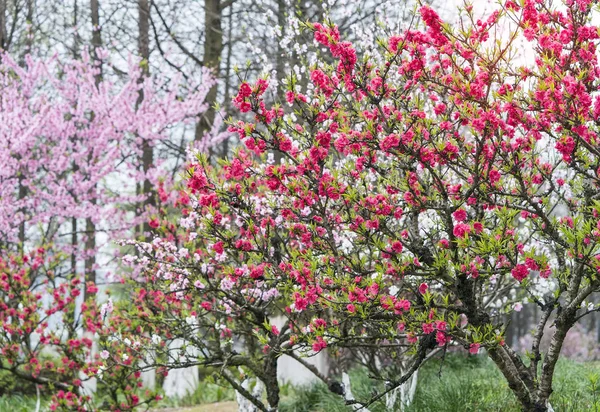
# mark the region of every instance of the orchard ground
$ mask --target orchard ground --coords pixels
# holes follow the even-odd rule
[[[490,360],[482,355],[468,357],[449,353],[444,359],[433,359],[421,369],[416,395],[413,404],[405,411],[414,412],[443,411],[447,412],[482,411],[519,411],[519,405],[503,377]],[[555,391],[551,399],[555,411],[577,412],[582,411],[600,411],[600,362],[587,362],[583,363],[562,359],[558,367]],[[237,408],[233,391],[216,385],[203,383],[195,393],[183,399],[166,399],[160,408],[152,409],[152,412],[236,412]],[[317,384],[309,387],[295,388],[288,385],[282,388],[283,400],[280,408],[281,412],[344,412],[350,410],[340,398],[330,393],[324,385]],[[0,411],[22,412],[35,410],[36,397],[13,397],[5,396],[0,398]],[[357,394],[367,395],[373,388],[365,370],[355,370],[351,373]],[[369,409],[373,412],[384,411],[383,405],[377,405]],[[45,410],[43,403],[40,410]]]

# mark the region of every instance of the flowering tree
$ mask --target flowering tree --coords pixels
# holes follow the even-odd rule
[[[268,82],[243,83],[234,101],[241,112],[254,114],[254,121],[231,124],[246,145],[216,173],[201,157],[189,169],[186,214],[180,224],[189,230],[186,239],[161,240],[141,246],[149,255],[141,262],[150,293],[138,289],[139,307],[189,320],[186,333],[214,346],[198,343],[200,363],[216,358],[224,379],[231,380],[229,366],[245,366],[269,387],[260,371],[282,347],[306,348],[315,352],[331,347],[377,347],[412,358],[400,375],[393,366],[380,370],[377,377],[387,382],[370,399],[353,399],[347,385],[332,386],[355,408],[367,407],[407,381],[434,349],[454,342],[476,353],[483,347],[504,376],[525,411],[548,411],[554,371],[566,333],[580,318],[599,308],[583,305],[600,287],[598,175],[597,119],[600,114],[597,55],[598,28],[591,25],[593,0],[566,1],[559,9],[544,1],[526,0],[518,4],[508,0],[485,20],[476,20],[470,6],[465,6],[456,29],[444,24],[432,8],[420,8],[424,30],[410,29],[379,43],[379,50],[359,55],[351,43],[342,41],[336,26],[309,24],[317,42],[330,50],[337,63],[311,67],[312,91],[297,91],[294,76],[288,80],[287,100],[294,113],[278,105],[267,107],[262,98]],[[526,360],[521,357],[503,340],[503,315],[510,310],[509,300],[526,297],[538,304],[542,313]],[[239,350],[221,339],[231,335],[256,337],[266,344],[261,364],[236,364],[237,352],[253,355],[249,337]],[[262,411],[278,407],[273,388],[267,403],[245,391]],[[519,65],[516,47],[522,40],[535,58]],[[288,316],[286,331],[273,328],[269,320],[275,312]],[[266,162],[266,151],[278,151],[283,159],[277,165]],[[543,353],[539,343],[545,333],[551,333],[549,349]],[[174,333],[166,321],[153,327],[154,332]],[[270,307],[268,317],[255,306]]]
[[[23,233],[19,239],[15,231],[26,223],[28,227],[44,226],[44,232],[31,235],[36,240],[53,241],[62,224],[69,218],[93,218],[95,224],[105,223],[98,231],[125,230],[137,223],[125,218],[125,211],[113,206],[135,203],[135,190],[127,186],[129,180],[137,181],[146,177],[139,175],[137,162],[142,139],[156,143],[167,138],[166,130],[186,119],[190,119],[206,109],[203,103],[206,87],[181,98],[176,78],[169,81],[165,93],[159,90],[164,86],[153,79],[142,80],[140,67],[132,62],[128,79],[122,86],[106,80],[97,85],[94,76],[98,70],[86,55],[82,61],[36,61],[30,58],[24,68],[18,65],[6,54],[2,57],[1,76],[2,85],[0,150],[1,162],[0,177],[2,222],[0,228],[3,243],[27,240]],[[144,96],[144,101],[137,102],[140,91]],[[125,182],[110,183],[120,178]]]
[[[3,355],[0,361],[0,369],[8,370],[19,378],[62,391],[56,394],[55,407],[81,408],[93,401],[82,387],[93,378],[104,388],[110,388],[110,397],[99,402],[123,410],[134,407],[142,402],[135,388],[140,374],[123,367],[137,364],[133,354],[113,348],[121,363],[100,370],[104,360],[92,348],[94,338],[105,342],[115,331],[103,326],[102,317],[105,311],[98,310],[95,299],[82,300],[83,294],[93,298],[99,288],[88,279],[89,272],[97,269],[87,265],[88,257],[97,255],[103,243],[130,234],[131,229],[148,218],[153,210],[135,211],[131,209],[148,195],[136,192],[135,182],[151,179],[157,182],[161,165],[156,163],[146,176],[139,164],[143,141],[156,145],[169,138],[169,130],[191,121],[206,108],[203,100],[210,83],[187,93],[176,79],[162,80],[141,75],[141,68],[133,62],[126,80],[118,83],[95,78],[98,68],[85,54],[80,61],[36,60],[28,58],[24,67],[19,66],[7,55],[3,55],[0,65],[0,263],[0,349]],[[92,231],[78,229],[77,222],[90,219],[94,224]],[[102,233],[104,242],[87,242]],[[85,275],[80,273],[85,260]]]
[[[129,410],[160,399],[157,393],[140,389],[142,385],[139,372],[132,371],[132,367],[138,365],[141,359],[135,357],[129,348],[112,346],[112,354],[119,359],[119,364],[107,365],[105,353],[93,353],[94,339],[109,340],[115,331],[104,327],[100,310],[93,299],[82,303],[77,299],[82,295],[82,279],[71,275],[65,279],[61,274],[62,257],[50,249],[39,248],[27,254],[4,254],[0,259],[0,346],[2,355],[0,370],[12,373],[17,379],[37,385],[43,393],[52,395],[50,410],[78,411],[103,409],[108,410]],[[85,387],[91,379],[97,379],[102,392],[95,397]],[[88,283],[86,293],[93,294],[98,291],[94,285]],[[84,328],[90,335],[82,335]],[[61,326],[56,326],[57,318]]]

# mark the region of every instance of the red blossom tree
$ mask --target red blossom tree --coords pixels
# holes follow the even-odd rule
[[[309,70],[313,88],[301,92],[294,77],[287,80],[289,110],[278,104],[268,107],[263,100],[267,80],[242,84],[234,102],[241,112],[255,115],[253,121],[231,123],[246,147],[215,170],[201,157],[189,167],[188,189],[179,202],[184,204],[183,235],[139,245],[146,255],[141,261],[141,283],[134,298],[146,331],[168,337],[183,336],[201,352],[192,356],[198,364],[217,364],[223,377],[240,391],[241,384],[232,377],[241,366],[244,375],[252,374],[267,384],[267,403],[247,390],[241,391],[261,410],[276,410],[279,390],[264,374],[271,358],[291,348],[317,352],[326,348],[369,347],[411,359],[401,373],[392,365],[377,371],[376,378],[385,381],[369,399],[353,399],[347,385],[331,385],[355,408],[366,408],[406,382],[436,348],[457,343],[475,354],[483,347],[507,380],[524,411],[549,411],[555,368],[565,336],[581,317],[599,308],[583,304],[600,289],[599,116],[598,28],[591,23],[594,0],[569,0],[555,9],[545,0],[504,1],[487,19],[476,20],[469,5],[462,10],[459,25],[449,26],[429,7],[419,8],[424,28],[411,28],[380,43],[378,49],[361,52],[342,40],[335,25],[309,24],[317,43],[329,49],[336,62],[331,66],[325,58]],[[527,357],[520,356],[504,341],[505,319],[511,300],[526,297],[540,306],[541,313]],[[270,320],[281,313],[288,318],[285,329],[275,328]],[[282,161],[276,164],[266,161],[268,151],[278,152]],[[529,49],[533,58],[520,61],[517,47]],[[543,334],[551,333],[548,351],[539,349]],[[229,337],[237,338],[241,345],[236,349]],[[255,342],[264,343],[262,356]]]

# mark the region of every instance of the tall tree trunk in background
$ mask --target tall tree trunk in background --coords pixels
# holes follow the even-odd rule
[[[149,74],[149,68],[150,48],[149,41],[150,35],[149,31],[150,27],[150,5],[148,0],[138,0],[138,51],[143,61],[143,69],[145,74]]]
[[[80,48],[81,40],[79,35],[78,20],[79,9],[78,8],[78,0],[73,0],[73,22],[72,26],[74,30],[73,41],[73,53],[74,59],[78,59],[80,56]]]
[[[149,74],[150,44],[149,45],[150,33],[150,4],[148,0],[138,0],[138,52],[141,58],[142,69],[144,77]],[[152,166],[154,162],[154,156],[152,142],[144,139],[142,150],[142,171],[146,174]],[[142,207],[145,209],[155,206],[155,198],[152,194],[152,185],[149,179],[145,176],[141,192],[147,196]],[[143,90],[140,90],[137,103],[139,106],[144,98]],[[145,233],[151,229],[146,221],[142,229]]]
[[[91,218],[86,218],[86,234],[85,251],[86,255],[85,260],[85,283],[91,282],[96,283],[96,272],[95,268],[96,260],[95,252],[96,246],[96,229],[95,224]],[[95,76],[96,86],[102,81],[102,63],[98,56],[98,49],[102,46],[101,29],[99,11],[99,0],[90,0],[92,31],[92,55],[98,71]],[[87,288],[84,287],[84,296],[86,300],[94,296],[87,293]],[[91,204],[96,204],[95,196],[92,196]]]
[[[4,51],[7,49],[7,29],[6,25],[7,25],[6,19],[7,5],[7,0],[0,0],[0,49]]]
[[[21,252],[25,251],[24,250],[25,237],[26,227],[26,223],[25,221],[19,225],[19,247]],[[19,200],[24,199],[27,194],[27,187],[23,183],[25,177],[23,173],[19,173]],[[6,29],[5,25],[6,11],[7,0],[0,0],[4,3],[3,8],[0,14],[1,14],[4,21],[2,25],[3,29],[6,35]],[[27,1],[28,8],[27,15],[33,14],[33,6],[30,0]],[[24,54],[27,53],[30,46],[29,38],[26,38],[26,50]],[[19,62],[20,66],[25,66],[24,58],[21,58]],[[8,37],[5,41],[6,51],[9,47],[8,42]],[[16,24],[17,14],[15,13],[14,17],[13,26]],[[27,212],[23,209],[20,210],[24,213]],[[15,9],[18,6],[14,5]],[[29,24],[30,20],[27,21]]]
[[[92,55],[94,59],[98,65],[99,72],[96,76],[96,82],[97,84],[101,81],[102,77],[102,67],[100,59],[98,58],[97,51],[102,45],[101,28],[100,24],[99,7],[99,0],[90,0],[91,13],[92,33]]]
[[[223,48],[222,13],[222,7],[221,0],[205,0],[204,4],[205,18],[205,34],[203,62],[205,67],[212,69],[214,77],[219,79],[220,71],[220,59],[222,54]],[[195,140],[198,141],[203,137],[205,133],[211,129],[215,118],[215,111],[213,107],[216,102],[218,87],[216,83],[211,87],[207,95],[206,101],[210,106],[208,110],[203,114],[196,125],[195,136]]]
[[[34,0],[27,0],[27,10],[26,21],[28,28],[26,35],[26,40],[25,42],[26,46],[25,50],[25,54],[30,54],[32,50],[33,43],[34,29],[33,18],[34,20]]]
[[[276,100],[283,103],[285,100],[284,94],[285,92],[285,88],[283,84],[283,80],[285,77],[285,62],[286,60],[285,51],[281,45],[281,41],[277,41],[276,69],[277,79]],[[287,9],[286,0],[277,0],[277,23],[280,29],[280,38],[283,39],[286,33],[286,21]],[[275,149],[274,154],[274,159],[276,164],[280,164],[282,157],[281,152]]]
[[[77,272],[77,253],[76,253],[78,246],[78,223],[77,218],[71,218],[71,226],[72,230],[71,237],[71,246],[72,250],[71,255],[71,271],[74,276]],[[80,47],[78,31],[78,0],[73,0],[73,26],[76,30],[74,34],[73,45],[73,55],[74,59],[79,59],[79,47]],[[74,161],[73,166],[73,171],[77,173],[78,167]]]
[[[285,76],[285,63],[287,59],[285,55],[285,51],[281,45],[280,40],[277,43],[276,70],[277,74],[277,94],[276,99],[280,101],[285,101],[284,95],[285,91],[283,80]],[[280,34],[282,39],[286,36],[286,21],[287,9],[286,0],[277,0],[277,23],[281,30]]]
[[[230,101],[231,73],[231,62],[233,46],[232,33],[233,21],[234,5],[232,4],[228,14],[227,45],[226,61],[225,68],[224,101],[224,105],[228,105]],[[222,153],[224,158],[228,157],[229,147],[229,139],[225,139],[223,143],[223,148]],[[227,110],[227,106],[225,106],[225,110]]]

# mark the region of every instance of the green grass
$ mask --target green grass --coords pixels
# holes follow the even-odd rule
[[[215,384],[201,381],[194,393],[187,395],[180,399],[168,398],[158,404],[157,407],[163,408],[184,407],[195,406],[195,405],[229,401],[235,399],[235,393],[232,389]]]
[[[518,412],[520,409],[504,378],[489,359],[481,356],[449,356],[443,361],[436,359],[432,360],[420,370],[417,389],[413,403],[405,412],[432,412],[436,411],[453,412],[487,411]],[[575,412],[600,412],[600,363],[578,363],[562,359],[557,366],[551,403],[556,411]],[[330,393],[324,385],[315,385],[307,388],[298,388],[289,390],[281,408],[281,412],[308,412],[312,411],[335,412],[345,412],[350,410],[340,398]],[[358,370],[351,373],[352,391],[356,397],[366,398],[375,388],[370,384],[366,372]],[[373,412],[385,411],[385,406],[380,403],[368,408]]]
[[[36,410],[36,406],[37,398],[34,396],[10,395],[11,396],[5,395],[0,396],[0,412],[31,412]],[[47,403],[47,401],[41,401],[41,410],[45,409],[44,407]]]
[[[414,402],[405,412],[452,412],[489,411],[516,412],[520,411],[518,404],[508,387],[503,377],[490,360],[483,356],[472,356],[448,355],[444,361],[434,359],[427,363],[419,372],[419,379]],[[554,382],[554,391],[551,402],[556,412],[600,412],[600,363],[579,363],[562,359],[557,366]],[[307,387],[294,387],[284,384],[281,391],[282,401],[280,412],[346,412],[350,410],[339,396],[332,394],[322,383]],[[212,383],[203,382],[194,393],[180,399],[167,399],[156,406],[174,408],[234,400],[234,391]],[[5,395],[0,397],[0,412],[27,412],[35,410],[36,396]],[[365,370],[357,369],[351,371],[352,391],[357,398],[366,399],[376,388],[369,379]],[[380,403],[369,407],[371,412],[383,412],[386,408]],[[42,410],[47,410],[47,402],[42,402]]]

